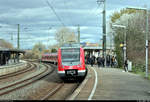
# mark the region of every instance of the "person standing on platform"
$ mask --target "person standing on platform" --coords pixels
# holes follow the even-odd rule
[[[127,58],[124,63],[124,66],[125,72],[128,72],[128,67]]]
[[[110,55],[108,55],[106,56],[106,60],[107,64],[106,62],[108,68],[110,64]]]
[[[91,65],[91,67],[93,67],[94,61],[94,56],[92,56],[90,61]]]
[[[104,67],[105,59],[103,56],[101,61],[102,63],[102,67]]]
[[[101,65],[101,59],[98,55],[97,59],[97,63],[99,68]]]
[[[90,55],[88,53],[86,56],[86,63],[89,64],[90,64]]]
[[[115,59],[114,55],[113,57],[112,55],[111,62],[111,67],[114,67]]]

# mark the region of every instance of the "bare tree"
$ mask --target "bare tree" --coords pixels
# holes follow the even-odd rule
[[[2,39],[0,39],[0,47],[7,48],[13,48],[13,45],[10,43]]]
[[[68,28],[64,27],[62,28],[61,28],[57,31],[55,35],[55,39],[56,39],[59,45],[59,46],[63,45],[63,44],[68,42],[71,41],[77,42],[77,37],[76,37],[74,32]]]
[[[145,13],[143,12],[137,12],[135,13],[130,14],[126,13],[121,15],[120,18],[116,19],[114,23],[113,21],[113,24],[122,25],[126,26],[127,42],[127,58],[133,62],[133,63],[138,64],[144,64],[145,56],[144,58],[145,54],[145,22],[146,24],[145,19]],[[116,49],[117,47],[116,51],[117,50],[119,49],[120,51],[118,52],[123,52],[121,51],[122,49],[119,48],[119,44],[123,42],[124,40],[124,31],[123,31],[124,29],[117,28],[114,30],[115,34],[114,32],[115,44]]]
[[[32,50],[32,54],[33,52],[34,56],[38,56],[39,59],[41,55],[43,53],[44,53],[45,48],[46,49],[44,44],[43,44],[39,42],[40,43],[35,44]]]
[[[58,44],[56,44],[52,45],[48,46],[48,47],[50,50],[54,49],[58,50],[59,46]]]
[[[35,44],[32,50],[33,52],[36,51],[40,51],[41,49],[41,51],[45,49],[45,45],[39,42],[40,43]]]

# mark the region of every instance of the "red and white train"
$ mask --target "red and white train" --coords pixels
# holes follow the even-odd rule
[[[42,62],[46,62],[54,64],[57,64],[57,53],[45,53],[47,54],[42,54],[42,59],[41,60]]]
[[[82,77],[84,78],[87,72],[87,70],[85,65],[85,61],[84,52],[83,48],[80,47],[80,44],[75,43],[73,44],[66,44],[62,46],[62,47],[58,49],[58,73],[61,78],[64,79],[71,77]]]
[[[81,78],[81,79],[85,77],[87,72],[87,69],[85,65],[85,60],[84,51],[82,47],[80,47],[80,45],[76,43],[72,44],[65,44],[61,47],[59,48],[57,53],[43,54],[42,57],[42,62],[49,62],[55,64],[57,64],[57,71],[59,75],[62,79],[65,79],[75,77]]]

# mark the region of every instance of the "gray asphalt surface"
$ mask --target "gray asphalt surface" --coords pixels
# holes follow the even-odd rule
[[[150,91],[150,80],[147,80],[143,78],[139,75],[128,72],[123,72],[123,70],[115,68],[98,68],[97,66],[93,68],[96,69],[96,70],[98,74],[98,82],[96,90],[94,95],[92,99],[95,100],[150,100],[150,93],[147,92]]]

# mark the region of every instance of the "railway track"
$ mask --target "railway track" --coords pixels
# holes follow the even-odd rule
[[[35,69],[35,64],[34,63],[30,64],[32,63],[28,63],[27,67],[17,71],[9,73],[2,75],[0,75],[0,80],[4,79],[18,75],[26,72],[33,71],[31,70]]]
[[[66,82],[62,81],[63,82],[54,83],[57,85],[49,87],[43,95],[40,95],[40,99],[39,97],[38,100],[66,100],[69,96],[70,98],[70,94],[71,96],[76,89],[77,89],[81,82],[81,81],[72,80],[70,81],[64,81]],[[51,66],[56,68],[56,66],[54,65]]]
[[[0,96],[7,94],[16,90],[24,87],[32,83],[33,83],[38,80],[42,78],[52,72],[54,70],[49,70],[48,65],[44,64],[45,68],[44,70],[39,73],[28,78],[22,79],[24,80],[17,81],[8,85],[7,85],[0,87]],[[20,73],[22,73],[26,71],[29,71],[29,68],[28,70],[24,70],[23,72],[23,70],[17,73],[11,73],[13,74],[9,75],[10,74],[3,76],[0,77],[5,77],[6,78],[11,76],[16,75]],[[32,63],[33,68],[36,68],[37,66],[37,65]]]
[[[53,90],[49,90],[49,93],[45,95],[45,96],[40,99],[43,100],[48,100],[48,98],[49,98],[53,95],[58,91],[60,91],[58,90],[64,86],[64,83],[61,84],[58,84]]]
[[[10,83],[6,85],[5,84],[0,86],[0,99],[14,99],[15,97],[13,97],[14,95],[18,97],[15,98],[18,99],[20,99],[17,95],[18,94],[18,92],[28,89],[29,89],[30,85],[31,83],[31,87],[34,83],[34,82],[38,81],[38,82],[42,81],[42,84],[40,86],[44,88],[45,86],[47,87],[45,93],[44,90],[35,91],[35,89],[30,89],[31,91],[30,92],[31,94],[26,95],[26,93],[20,93],[27,97],[25,99],[42,100],[65,100],[68,96],[72,94],[79,85],[80,83],[65,83],[61,80],[59,79],[57,73],[56,75],[56,66],[51,64],[50,65],[42,63],[43,68],[38,66],[37,62],[31,61],[33,62],[26,67],[28,67],[26,71],[24,70],[23,72],[23,70],[17,73],[18,72],[14,73],[13,72],[10,76],[9,74],[4,76],[0,76],[1,77],[7,78],[7,75],[9,79],[14,76],[16,76],[24,72],[29,71],[30,68],[31,70],[31,67],[35,69],[35,71],[41,69],[43,69],[39,71],[39,72],[27,78],[22,75],[23,79],[24,80],[18,80],[14,82]],[[35,72],[34,71],[30,72],[31,73]],[[26,74],[28,77],[28,72]],[[32,93],[33,91],[37,93]],[[59,95],[62,94],[63,94],[63,96]],[[22,97],[21,99],[23,99],[25,98]],[[7,97],[11,97],[11,98],[7,98]],[[52,66],[51,67],[51,68],[48,67]],[[13,95],[12,98],[11,95]],[[55,70],[55,73],[52,72],[54,72]],[[38,80],[41,79],[43,80]],[[48,83],[49,85],[46,84]],[[0,80],[2,80],[1,78]],[[39,92],[41,93],[38,93]]]
[[[64,100],[68,98],[66,97],[69,97],[75,90],[80,84],[81,83],[62,83],[58,84],[55,88],[49,90],[49,92],[44,96],[39,100]],[[63,96],[61,95],[59,94],[63,94]],[[68,86],[68,90],[67,88]]]

